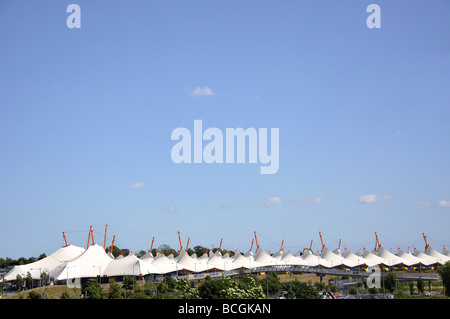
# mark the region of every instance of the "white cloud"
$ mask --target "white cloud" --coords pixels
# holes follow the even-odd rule
[[[136,182],[132,184],[128,187],[133,188],[145,188],[146,186],[146,184],[142,182]]]
[[[198,86],[191,92],[191,95],[196,96],[210,96],[215,95],[215,92],[207,86],[206,86],[202,88]]]
[[[424,206],[429,206],[431,205],[430,202],[424,201],[417,201],[416,200],[415,205]]]
[[[445,200],[441,200],[438,202],[438,206],[448,208],[446,207],[450,207],[450,201]]]
[[[369,194],[359,197],[358,201],[361,203],[366,204],[373,203],[379,200],[386,200],[392,198],[392,195],[387,194],[379,196],[379,195],[372,194]]]
[[[174,212],[178,211],[177,210],[174,205],[171,205],[164,207],[163,210],[170,213]]]
[[[264,202],[256,205],[256,207],[270,207],[274,204],[278,204],[283,202],[284,200],[283,201],[280,197],[274,196],[272,196]]]
[[[324,199],[320,197],[317,197],[309,199],[309,202],[314,203],[320,203],[324,201]]]
[[[370,194],[366,195],[359,197],[359,202],[362,203],[371,203],[376,202],[377,198],[377,196],[373,194]]]

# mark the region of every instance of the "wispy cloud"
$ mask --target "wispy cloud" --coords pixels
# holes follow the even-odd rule
[[[450,208],[450,201],[444,200],[440,200],[438,203],[438,205],[439,207]]]
[[[163,210],[170,213],[177,212],[177,210],[174,205],[170,205],[165,207],[164,206]]]
[[[254,206],[259,207],[270,207],[275,204],[279,204],[285,201],[286,200],[281,199],[281,198],[276,196],[272,196],[262,203],[257,204]]]
[[[359,203],[368,204],[373,203],[379,200],[386,200],[391,198],[392,196],[387,194],[385,195],[381,195],[381,196],[373,194],[369,194],[361,196],[358,198]]]
[[[270,207],[274,205],[283,203],[298,204],[300,203],[302,205],[308,203],[321,203],[325,200],[321,197],[315,197],[307,199],[306,198],[302,198],[299,200],[297,200],[283,199],[277,196],[274,196],[270,197],[265,201],[261,203],[254,205],[257,207]]]
[[[197,86],[191,93],[191,95],[196,96],[210,96],[215,95],[215,92],[207,86],[203,87],[201,87]]]
[[[324,199],[320,197],[313,197],[315,198],[310,198],[309,201],[311,203],[320,203],[324,201]]]
[[[417,201],[413,204],[420,206],[429,206],[446,208],[450,208],[450,200],[441,200],[434,204],[433,204],[427,201]]]
[[[136,182],[132,184],[128,187],[133,188],[145,188],[146,186],[146,184],[142,182]]]
[[[430,202],[426,201],[417,201],[416,200],[415,205],[422,206],[430,206],[431,204]]]

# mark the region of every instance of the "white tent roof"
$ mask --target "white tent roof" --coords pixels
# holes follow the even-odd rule
[[[209,269],[215,268],[221,270],[227,271],[232,269],[232,264],[233,262],[231,258],[222,258],[221,254],[217,251],[215,254],[211,254],[207,262]]]
[[[416,248],[414,248],[414,252],[413,255],[421,260],[422,265],[429,266],[438,263],[438,260],[435,258],[421,251]]]
[[[385,262],[385,260],[364,248],[363,251],[362,255],[365,259],[368,267],[372,267],[377,265],[379,266]]]
[[[57,280],[62,280],[76,278],[89,278],[96,277],[99,275],[103,276],[109,264],[113,259],[108,255],[103,248],[97,244],[93,244],[79,256],[69,261],[63,265],[61,265],[61,270],[55,272],[54,279]]]
[[[277,260],[264,251],[263,249],[259,248],[256,253],[254,260],[254,261],[258,262],[261,266],[268,266],[282,264],[282,262]]]
[[[306,266],[318,266],[319,264],[320,257],[312,253],[311,250],[307,249],[305,249],[302,256],[301,255],[302,260],[302,264]]]
[[[342,266],[344,260],[345,259],[340,256],[339,256],[329,249],[328,247],[324,246],[321,253],[321,258],[322,260],[318,262],[323,266],[325,266],[331,268],[339,266]]]
[[[349,249],[345,248],[344,247],[344,252],[342,253],[342,257],[344,257],[346,262],[346,265],[350,267],[354,267],[361,266],[369,264],[368,263],[365,258],[361,255],[357,255],[351,252]]]
[[[250,250],[248,251],[246,251],[248,252],[243,255],[246,257],[248,257],[254,259],[254,256],[252,251]]]
[[[401,248],[398,248],[398,252],[397,255],[401,258],[402,258],[404,262],[403,262],[405,266],[419,265],[421,263],[421,259],[413,255],[408,251],[408,252],[403,251]]]
[[[448,261],[450,261],[450,257],[443,254],[442,254],[434,249],[430,246],[425,250],[425,254],[429,255],[431,257],[436,259],[440,264],[444,264]]]
[[[107,267],[104,275],[109,276],[133,276],[153,274],[160,274],[161,272],[156,266],[151,263],[145,261],[138,258],[133,254],[129,254],[129,255],[125,257],[120,259],[112,260]]]
[[[281,249],[279,250],[271,257],[277,260],[281,260],[284,255],[288,253],[283,249]]]
[[[84,248],[73,245],[68,245],[60,248],[56,251],[50,255],[42,259],[32,263],[24,265],[15,266],[4,276],[4,280],[7,281],[15,280],[18,274],[24,279],[29,271],[32,278],[36,280],[40,279],[40,274],[43,272],[50,273],[51,277],[55,269],[56,269],[65,262],[74,258],[80,255],[84,252]]]
[[[394,266],[403,264],[407,263],[402,258],[390,252],[383,247],[381,246],[376,254],[380,257],[384,259],[384,265],[390,266]]]
[[[158,268],[162,274],[165,274],[177,271],[181,271],[185,268],[179,266],[174,258],[170,258],[166,256],[162,253],[158,253],[156,257],[153,260],[152,264]]]
[[[450,257],[450,251],[446,249],[448,248],[444,247],[443,250],[443,254],[449,257]]]
[[[234,269],[245,268],[249,269],[261,266],[259,262],[254,261],[252,256],[251,255],[249,256],[243,255],[238,251],[236,251],[235,255],[232,257],[233,261],[232,268]]]
[[[284,263],[288,265],[304,265],[303,260],[300,256],[295,256],[288,252],[285,252],[280,260]]]
[[[140,259],[145,260],[148,262],[153,260],[154,257],[150,251],[147,251],[144,255],[140,257]]]

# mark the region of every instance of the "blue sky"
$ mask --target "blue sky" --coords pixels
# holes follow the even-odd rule
[[[184,244],[189,236],[191,245],[218,246],[223,237],[223,248],[249,250],[254,230],[263,249],[274,251],[282,244],[294,252],[313,241],[313,249],[320,248],[319,230],[324,236],[325,244],[334,249],[339,242],[355,251],[364,246],[373,249],[376,231],[384,247],[424,247],[422,232],[428,235],[429,243],[438,250],[449,243],[450,205],[450,25],[448,1],[281,1],[256,0],[198,1],[19,1],[1,0],[0,5],[0,257],[28,257],[51,253],[63,244],[63,230],[71,243],[85,246],[90,225],[94,225],[95,239],[103,245],[104,224],[108,224],[108,245],[115,234],[117,246],[134,250],[149,249],[153,235],[156,247],[164,243],[178,248],[178,230],[182,233]],[[180,126],[192,130],[195,119],[202,119],[204,128],[280,128],[280,170],[274,175],[259,175],[259,164],[174,164],[171,159],[171,131]],[[381,29],[368,29],[366,7],[373,2],[381,6]],[[73,2],[81,7],[81,29],[68,29],[66,7]]]

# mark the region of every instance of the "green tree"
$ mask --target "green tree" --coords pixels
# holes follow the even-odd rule
[[[108,297],[110,299],[121,299],[123,298],[122,293],[122,289],[120,285],[116,282],[112,282],[109,286]]]
[[[287,282],[283,283],[283,289],[289,291],[290,288],[291,290],[293,295],[298,299],[317,299],[319,296],[318,292],[314,287],[314,286],[309,283],[298,281],[300,280],[296,279],[295,280],[291,282]]]
[[[102,289],[97,279],[88,279],[82,286],[82,291],[84,292],[87,299],[102,299]]]
[[[31,291],[28,295],[28,299],[42,299],[42,295],[39,293],[35,291]]]
[[[70,299],[70,296],[68,291],[67,290],[63,292],[60,297],[62,299]]]
[[[27,275],[25,279],[26,285],[30,290],[32,288],[33,280],[33,279],[30,272],[27,272]]]
[[[424,293],[424,282],[420,277],[417,282],[417,289],[421,295],[422,294]]]
[[[443,284],[446,296],[450,296],[450,261],[438,268],[437,272],[441,277]]]
[[[23,286],[23,280],[22,276],[18,275],[17,275],[15,280],[14,282],[17,287],[18,287],[18,291],[21,291]]]
[[[131,291],[132,290],[136,288],[136,284],[137,282],[135,277],[131,276],[125,276],[124,279],[123,285],[123,289]]]
[[[412,281],[408,283],[408,285],[411,297],[414,293],[415,287],[415,285],[413,281]]]
[[[385,275],[384,276],[383,281],[385,289],[386,289],[391,292],[392,292],[395,290],[396,286],[397,277],[395,273],[390,272]]]
[[[282,289],[282,287],[278,274],[274,272],[270,272],[263,278],[259,280],[260,283],[263,288],[265,293],[269,295],[275,295],[279,293]]]

